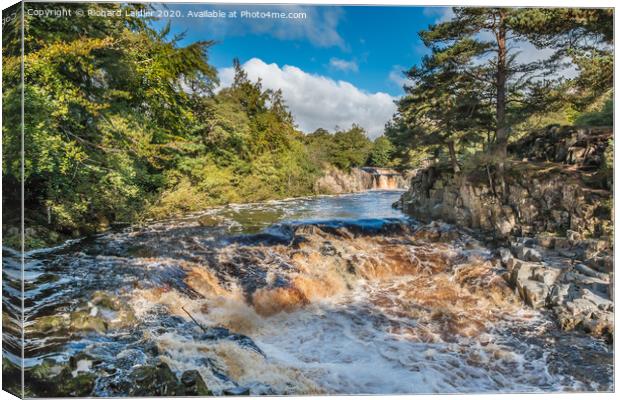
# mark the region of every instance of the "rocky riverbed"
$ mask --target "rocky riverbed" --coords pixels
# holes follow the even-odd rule
[[[289,200],[215,209],[182,218],[105,234],[26,254],[26,343],[25,356],[26,396],[224,395],[229,394],[353,394],[523,392],[613,390],[613,351],[602,328],[600,337],[562,329],[552,309],[530,307],[518,294],[531,285],[520,276],[538,280],[536,272],[526,274],[524,267],[549,262],[556,246],[542,249],[542,243],[516,243],[513,249],[497,250],[475,234],[444,223],[419,223],[389,206],[403,193],[375,191],[350,195]],[[4,321],[16,321],[18,253],[4,249],[6,271]],[[18,338],[8,330],[3,337],[4,383],[17,391],[20,355],[13,350]],[[574,302],[571,289],[560,301]],[[557,281],[571,286],[569,273]],[[580,267],[574,266],[570,273],[576,275]]]
[[[527,304],[534,308],[551,310],[563,328],[569,330],[578,329],[613,342],[614,328],[613,264],[612,231],[613,227],[612,176],[605,160],[609,155],[608,146],[613,131],[608,128],[594,128],[552,127],[526,136],[509,147],[511,158],[507,160],[503,186],[494,181],[494,176],[482,167],[456,174],[446,167],[435,165],[419,171],[412,180],[410,188],[394,205],[422,221],[440,220],[473,230],[497,248],[506,272],[505,278]]]

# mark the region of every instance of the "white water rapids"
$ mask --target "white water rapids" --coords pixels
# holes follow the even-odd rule
[[[161,222],[122,232],[114,232],[46,252],[29,255],[27,365],[34,366],[49,358],[65,363],[71,354],[88,354],[88,362],[77,363],[76,370],[93,372],[98,376],[93,395],[126,395],[131,372],[140,366],[164,361],[178,377],[187,370],[197,370],[214,395],[233,390],[247,390],[252,394],[338,394],[464,393],[612,390],[613,354],[610,346],[585,334],[560,331],[549,315],[525,307],[501,277],[501,267],[492,252],[470,235],[445,225],[419,226],[390,207],[401,193],[376,191],[353,195],[289,200],[215,209],[182,219]],[[5,359],[17,359],[6,345],[2,350]]]

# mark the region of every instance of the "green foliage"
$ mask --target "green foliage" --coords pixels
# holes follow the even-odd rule
[[[368,138],[363,128],[354,124],[349,130],[343,131],[339,131],[334,134],[334,151],[332,151],[332,163],[338,167],[347,170],[351,168],[363,166],[366,162],[372,148],[372,143]]]
[[[184,85],[211,88],[216,80],[216,70],[207,63],[206,52],[211,42],[198,42],[186,47],[179,47],[174,39],[166,39],[167,32],[157,32],[130,18],[91,18],[60,25],[50,31],[49,21],[44,18],[26,19],[24,68],[25,72],[25,154],[24,175],[29,218],[37,218],[37,210],[44,210],[58,229],[67,233],[94,230],[113,221],[132,221],[140,209],[146,193],[156,190],[162,181],[159,171],[170,165],[176,151],[186,139],[180,133],[195,122],[190,94],[183,90]],[[4,154],[6,168],[3,173],[14,183],[19,177],[19,152],[12,152],[14,145],[12,138]],[[10,106],[19,107],[19,99],[8,92],[4,99]],[[20,133],[5,124],[5,137],[18,138]],[[82,4],[67,7],[100,7]],[[121,5],[105,5],[110,7],[125,8]]]
[[[613,97],[611,96],[605,96],[606,98],[601,105],[593,110],[584,112],[578,115],[575,119],[574,124],[582,126],[613,126],[613,116],[614,110]]]
[[[385,136],[380,136],[373,141],[373,146],[368,158],[368,165],[372,166],[381,167],[387,167],[392,166],[393,155],[395,151],[395,147],[389,139]]]
[[[610,8],[522,8],[513,13],[510,23],[516,30],[539,48],[555,49],[555,53],[552,58],[559,62],[566,57],[570,58],[579,71],[579,75],[568,82],[571,90],[564,91],[569,95],[563,98],[563,102],[570,102],[579,107],[587,107],[588,104],[613,87],[613,32],[614,10]]]
[[[180,47],[180,36],[169,37],[169,27],[157,32],[140,19],[91,17],[64,23],[65,19],[27,18],[25,52],[25,156],[26,217],[29,225],[44,227],[41,231],[76,235],[104,229],[112,222],[130,222],[147,217],[159,218],[220,204],[312,194],[314,182],[321,174],[321,164],[295,125],[279,91],[264,90],[260,82],[251,82],[235,60],[236,76],[232,86],[214,94],[213,89],[217,81],[216,71],[208,62],[208,50],[213,43],[205,40]],[[19,118],[21,101],[19,53],[7,51],[3,66],[3,78],[8,87],[3,93],[4,118],[3,123],[3,174],[6,202],[18,204],[21,171]],[[354,129],[334,135],[343,154],[330,153],[342,167],[363,165],[372,146],[359,127]],[[99,4],[61,4],[57,6],[74,9],[101,8]],[[141,8],[137,5],[106,4],[106,8]],[[32,4],[41,9],[45,4]]]
[[[310,160],[320,165],[327,164],[331,164],[341,169],[348,170],[351,168],[363,166],[366,164],[373,149],[373,143],[368,138],[363,128],[357,125],[353,125],[349,130],[340,130],[332,134],[321,128],[305,137],[305,141],[309,150],[309,154]]]
[[[473,77],[471,73],[462,73],[469,60],[469,50],[465,49],[470,46],[477,47],[476,43],[469,40],[464,40],[450,47],[442,48],[434,47],[431,55],[424,57],[421,64],[410,69],[406,74],[412,84],[405,86],[405,95],[398,102],[397,122],[387,128],[391,131],[388,135],[397,141],[403,136],[418,146],[445,146],[449,154],[452,165],[455,171],[459,170],[456,152],[456,143],[460,142],[463,146],[472,141],[479,141],[481,132],[493,130],[492,105],[484,95],[485,85]]]
[[[250,82],[239,64],[235,61],[236,75],[233,84],[216,95],[194,99],[206,119],[195,126],[195,134],[190,136],[175,158],[175,165],[164,173],[164,190],[147,211],[147,215],[158,218],[163,216],[197,210],[214,205],[304,195],[311,193],[314,181],[321,174],[318,165],[313,163],[303,142],[303,135],[294,128],[292,118],[283,101],[279,91],[263,90],[260,82]]]
[[[539,8],[513,8],[457,7],[451,20],[432,25],[420,32],[420,37],[431,53],[406,73],[410,83],[404,87],[405,94],[398,103],[398,113],[386,126],[385,134],[395,147],[394,154],[401,166],[418,166],[430,154],[435,161],[445,159],[447,152],[455,170],[464,159],[468,170],[473,159],[474,164],[497,165],[501,175],[508,141],[513,140],[537,127],[556,124],[612,125],[613,102],[610,98],[598,106],[596,101],[610,91],[613,85],[613,9]],[[528,41],[537,47],[555,50],[546,60],[519,62],[519,42]],[[568,58],[579,71],[578,77],[567,79],[558,73],[567,65]],[[498,153],[482,156],[480,150]]]

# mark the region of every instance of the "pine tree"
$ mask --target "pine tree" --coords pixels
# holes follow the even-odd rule
[[[398,103],[398,125],[406,130],[410,140],[419,146],[439,145],[447,147],[452,167],[456,173],[460,171],[455,148],[458,141],[468,141],[492,125],[489,110],[490,103],[483,97],[484,89],[480,81],[467,74],[462,74],[463,62],[468,61],[468,57],[454,48],[434,48],[432,54],[423,58],[421,65],[411,68],[406,74],[410,84],[405,86],[405,95]]]
[[[543,60],[521,63],[517,61],[518,50],[512,45],[515,41],[526,40],[527,36],[514,26],[514,16],[518,13],[518,9],[500,8],[454,8],[455,17],[449,21],[430,26],[429,29],[420,33],[424,43],[429,47],[440,49],[446,56],[444,61],[454,63],[458,73],[466,75],[478,81],[494,104],[495,134],[495,152],[500,160],[505,158],[511,125],[544,108],[546,103],[540,95],[554,84],[551,78],[557,60]]]
[[[511,26],[539,48],[549,48],[557,50],[553,57],[558,60],[570,58],[579,71],[579,75],[571,81],[569,87],[577,89],[577,97],[574,90],[565,90],[566,93],[571,93],[571,97],[563,99],[572,103],[579,107],[584,107],[613,88],[613,30],[614,10],[610,8],[605,9],[583,8],[523,8],[515,11],[511,18]]]

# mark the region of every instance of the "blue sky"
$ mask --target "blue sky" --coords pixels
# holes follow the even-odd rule
[[[238,57],[252,79],[260,77],[268,88],[283,88],[284,96],[300,128],[309,132],[321,126],[327,129],[344,128],[355,122],[365,127],[371,137],[380,135],[384,124],[395,111],[394,100],[402,94],[402,70],[418,63],[426,51],[418,36],[418,32],[446,15],[448,9],[441,8],[374,6],[232,5],[200,4],[168,4],[168,9],[180,11],[185,17],[190,11],[265,11],[306,12],[307,19],[292,19],[202,18],[186,17],[170,19],[173,33],[186,32],[181,45],[200,40],[214,40],[218,43],[209,52],[210,63],[218,68],[223,85],[230,83],[232,59]],[[166,21],[158,21],[156,25],[163,26]]]
[[[184,43],[207,39],[217,40],[218,44],[212,48],[210,55],[212,64],[219,68],[230,66],[233,58],[238,57],[242,63],[255,57],[269,63],[294,65],[308,72],[348,81],[363,89],[371,92],[382,91],[394,95],[402,94],[401,86],[389,79],[390,73],[414,65],[424,53],[424,47],[416,34],[435,21],[442,12],[442,8],[408,7],[332,6],[294,6],[294,10],[306,11],[309,17],[304,20],[286,20],[274,21],[239,19],[214,20],[207,18],[185,18],[171,19],[173,32],[186,32]],[[255,5],[167,5],[184,11],[191,10],[289,10],[291,6]],[[357,70],[342,70],[329,63],[334,59],[357,64]],[[322,40],[315,38],[322,32],[328,36],[335,32],[342,41],[333,37]],[[262,31],[253,27],[258,24],[267,26],[272,23],[273,29],[266,28]],[[290,30],[290,36],[283,32],[273,33],[278,30]],[[313,28],[301,28],[300,25],[313,25]]]

